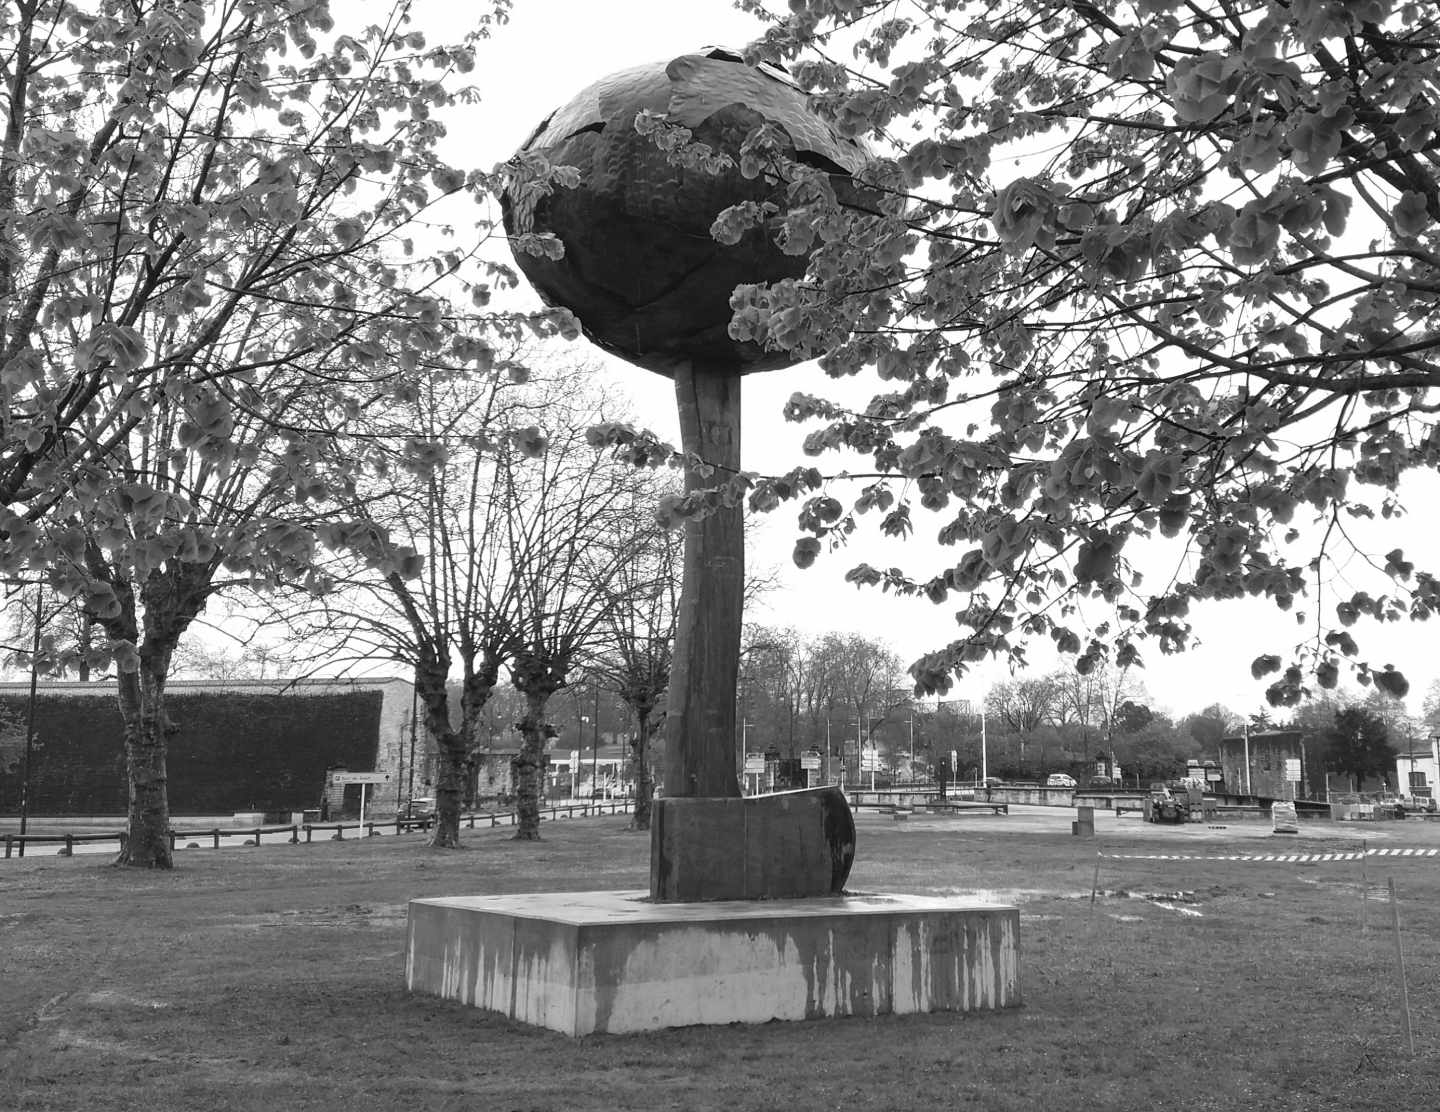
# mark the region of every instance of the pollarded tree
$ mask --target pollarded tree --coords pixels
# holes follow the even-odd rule
[[[646,574],[633,579],[635,561],[644,559],[657,539],[656,509],[661,499],[653,471],[635,468],[599,447],[589,427],[607,423],[606,405],[589,392],[557,381],[538,384],[534,413],[534,451],[508,442],[497,446],[495,495],[507,509],[499,542],[513,586],[514,607],[507,613],[510,682],[525,697],[526,711],[518,725],[522,740],[516,764],[517,840],[539,840],[539,804],[547,738],[546,705],[588,655],[605,647],[606,626],[622,593],[631,588],[647,593],[653,585]]]
[[[337,554],[324,568],[334,590],[307,607],[284,606],[277,619],[335,663],[398,661],[411,672],[427,731],[437,747],[436,818],[429,837],[432,847],[458,848],[461,806],[470,770],[488,738],[483,712],[511,655],[518,594],[504,540],[511,508],[496,477],[505,470],[496,455],[503,450],[540,451],[540,439],[530,415],[535,393],[507,374],[482,377],[431,367],[406,395],[369,410],[351,435],[331,445],[339,453],[360,449],[373,465],[353,483],[342,499],[347,520],[322,525],[318,533]],[[496,368],[526,378],[516,361],[500,359]],[[458,670],[458,701],[451,687]]]
[[[454,244],[426,219],[439,198],[479,199],[487,182],[448,166],[435,151],[444,131],[435,114],[469,95],[458,86],[493,15],[480,13],[473,36],[456,46],[429,47],[407,24],[409,3],[395,0],[353,35],[337,32],[325,0],[210,0],[151,5],[24,0],[0,9],[0,49],[6,76],[0,109],[0,492],[0,572],[48,566],[60,591],[81,598],[109,635],[120,674],[132,787],[128,864],[169,865],[162,722],[163,681],[174,646],[227,567],[255,583],[305,577],[316,540],[303,519],[345,474],[320,475],[318,446],[361,407],[408,387],[422,362],[474,366],[480,355],[467,314],[441,296],[440,282],[482,304],[488,295],[486,272],[470,273],[473,244]],[[301,510],[266,521],[269,495],[283,486]],[[261,490],[230,478],[265,460]],[[234,430],[247,426],[278,435],[245,441]],[[303,414],[279,407],[279,398],[303,401]],[[432,250],[414,251],[422,222]]]
[[[635,799],[631,830],[649,830],[654,782],[650,744],[664,719],[664,700],[668,689],[678,611],[680,579],[680,537],[653,519],[653,506],[637,502],[629,516],[617,519],[617,525],[634,545],[632,558],[618,565],[606,589],[610,596],[597,633],[601,648],[586,665],[596,680],[614,691],[634,716],[634,732],[630,740]]]
[[[1281,673],[1267,693],[1272,703],[1295,704],[1311,682],[1332,689],[1346,664],[1392,693],[1407,686],[1399,671],[1369,663],[1348,628],[1362,615],[1385,621],[1428,616],[1440,605],[1440,581],[1419,555],[1352,536],[1356,519],[1399,515],[1401,480],[1440,462],[1434,397],[1440,366],[1440,8],[1408,0],[918,0],[903,11],[886,0],[795,0],[751,55],[785,62],[847,133],[876,136],[868,212],[841,214],[822,174],[775,160],[771,171],[794,178],[790,212],[778,216],[787,248],[816,247],[806,280],[736,291],[734,333],[816,356],[834,377],[873,367],[891,386],[857,413],[820,397],[793,397],[789,416],[823,421],[806,450],[854,449],[873,459],[873,478],[847,508],[810,469],[757,485],[751,501],[765,507],[806,491],[801,563],[868,508],[881,511],[884,531],[902,536],[915,528],[911,502],[944,515],[938,539],[961,550],[948,568],[907,573],[861,565],[849,577],[958,606],[958,640],[913,666],[919,688],[943,691],[967,665],[992,653],[1020,659],[1028,639],[1047,640],[1089,669],[1108,655],[1121,668],[1137,660],[1142,637],[1169,653],[1190,644],[1189,608],[1202,601],[1257,596],[1298,612],[1304,633],[1255,659],[1256,677]],[[1141,585],[1135,564],[1164,537],[1171,578]],[[1357,553],[1376,583],[1342,586],[1333,563]],[[751,214],[737,209],[716,221],[716,236],[732,237]],[[1116,621],[1085,629],[1086,606],[1113,612]]]

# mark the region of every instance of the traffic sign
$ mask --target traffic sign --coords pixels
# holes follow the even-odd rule
[[[344,785],[349,784],[363,784],[374,785],[387,783],[390,778],[388,774],[373,772],[332,772],[331,777],[332,783]]]

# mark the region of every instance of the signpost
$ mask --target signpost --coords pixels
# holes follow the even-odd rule
[[[374,772],[333,772],[331,776],[331,782],[340,785],[356,784],[360,785],[360,801],[359,824],[362,829],[365,823],[366,801],[366,788],[371,785],[381,785],[389,782],[390,778],[389,774]]]

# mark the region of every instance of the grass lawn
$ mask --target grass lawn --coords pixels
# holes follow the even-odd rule
[[[1214,856],[1346,851],[1370,847],[1440,847],[1440,823],[1306,824],[1299,836],[1274,836],[1257,823],[1165,828],[1107,818],[1094,841],[1070,836],[1070,813],[918,818],[903,824],[864,814],[852,890],[982,895],[1020,904],[1023,1006],[1006,1012],[703,1028],[572,1040],[402,989],[406,900],[419,896],[646,887],[649,843],[617,817],[547,823],[541,844],[514,844],[507,829],[466,831],[462,851],[430,851],[417,836],[180,852],[173,874],[111,869],[104,855],[0,861],[0,1112],[131,1112],[646,1109],[1046,1110],[1091,1109],[1423,1110],[1440,1106],[1440,857],[1371,857],[1362,867],[1359,861],[1243,861],[1100,858],[1098,899],[1090,901],[1098,854]],[[1386,883],[1397,886],[1416,1052],[1409,1052]]]

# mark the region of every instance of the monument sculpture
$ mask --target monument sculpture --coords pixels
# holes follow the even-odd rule
[[[414,900],[410,906],[406,980],[412,991],[435,993],[574,1035],[708,1023],[1005,1007],[1018,1004],[1018,909],[923,897],[845,893],[856,841],[853,817],[839,788],[741,798],[736,773],[735,716],[744,562],[741,508],[723,505],[687,522],[680,613],[669,689],[664,792],[652,811],[650,892],[543,893]],[[592,342],[675,382],[688,491],[715,486],[740,467],[740,393],[744,374],[787,367],[794,357],[730,335],[731,293],[738,286],[803,275],[807,257],[782,251],[765,216],[786,209],[786,177],[798,164],[819,175],[843,199],[857,197],[851,177],[869,154],[812,112],[805,94],[776,67],[746,65],[734,51],[711,49],[602,78],[543,121],[516,156],[526,171],[502,199],[519,266],[546,301],[571,309]],[[731,243],[710,234],[718,215],[738,204],[763,218]],[[530,252],[534,233],[550,233],[565,250]],[[551,167],[571,168],[552,181]]]
[[[710,228],[723,209],[745,203],[785,211],[787,162],[822,172],[842,197],[855,193],[850,176],[870,155],[811,111],[806,96],[780,69],[747,66],[735,52],[713,49],[613,74],[588,88],[541,123],[519,152],[580,171],[578,184],[568,188],[523,186],[505,197],[505,225],[511,235],[548,231],[565,246],[562,257],[516,251],[516,262],[547,302],[570,308],[595,344],[675,382],[688,491],[715,485],[740,468],[741,376],[795,363],[794,355],[730,337],[730,296],[737,285],[803,276],[808,257],[782,251],[765,220],[728,245],[714,239]],[[679,900],[810,896],[841,892],[853,858],[853,821],[838,789],[741,801],[736,775],[735,712],[744,567],[741,507],[723,506],[687,524],[680,612],[668,700],[664,795],[652,814],[651,898]],[[743,166],[752,137],[768,128],[775,149]]]

